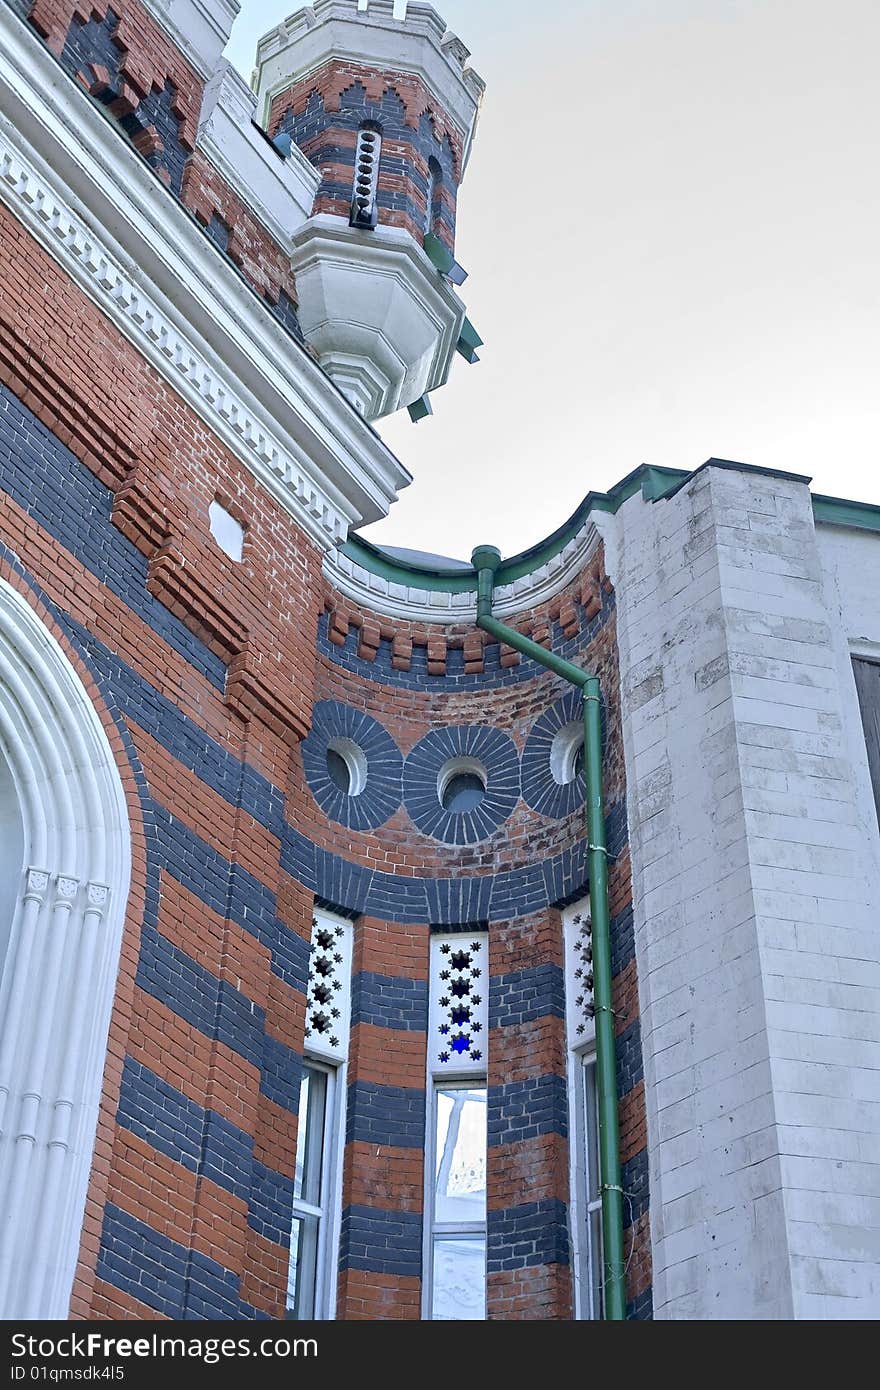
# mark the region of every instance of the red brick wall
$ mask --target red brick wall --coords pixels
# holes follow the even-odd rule
[[[322,599],[319,555],[312,544],[245,469],[4,209],[0,208],[0,377],[103,483],[116,489],[116,523],[151,559],[150,579],[160,599],[230,664],[226,693],[217,690],[5,493],[0,493],[0,535],[51,598],[214,740],[285,789],[292,744],[309,724],[315,662],[313,634]],[[229,1049],[198,1034],[134,985],[143,890],[136,840],[133,888],[116,998],[80,1263],[71,1307],[74,1316],[133,1317],[143,1313],[130,1296],[94,1279],[102,1212],[107,1200],[243,1274],[243,1296],[270,1312],[280,1313],[287,1272],[276,1250],[247,1227],[241,1203],[157,1155],[147,1158],[115,1123],[122,1057],[140,1058],[178,1090],[256,1135],[257,1152],[288,1171],[295,1147],[296,1119],[258,1092],[258,1073]],[[184,825],[277,892],[279,917],[306,939],[311,929],[312,897],[280,869],[278,843],[244,811],[235,812],[138,725],[138,710],[123,711],[150,792]],[[266,1012],[266,1030],[301,1051],[304,999],[270,972],[267,955],[237,928],[166,878],[159,902],[159,932],[237,988],[243,983]],[[208,506],[219,494],[248,525],[243,563],[230,562],[209,536]],[[130,764],[120,751],[119,768],[127,787],[133,782]],[[136,800],[130,813],[136,835],[140,812]],[[236,662],[245,668],[245,679],[236,680]]]

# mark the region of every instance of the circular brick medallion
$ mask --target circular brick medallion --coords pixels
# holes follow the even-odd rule
[[[406,759],[403,776],[404,802],[415,824],[426,834],[445,843],[470,844],[486,838],[504,822],[515,807],[520,791],[518,752],[511,739],[499,730],[478,726],[452,726],[432,730],[417,743]],[[444,777],[449,767],[464,768],[470,763],[478,765],[485,771],[485,793],[478,803],[466,811],[445,810],[441,800]]]
[[[585,799],[583,777],[575,775],[578,749],[582,746],[583,719],[581,698],[576,690],[568,692],[541,715],[532,727],[522,754],[522,796],[531,809],[550,818],[562,818],[583,807]]]
[[[394,741],[381,724],[370,716],[336,701],[321,701],[314,708],[311,731],[300,747],[305,775],[313,797],[329,819],[355,830],[373,830],[384,824],[401,805],[402,756]],[[346,763],[358,769],[358,775],[351,778],[351,790],[347,793],[331,774],[329,754],[345,755]]]

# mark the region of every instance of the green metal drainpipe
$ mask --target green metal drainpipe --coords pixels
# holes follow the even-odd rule
[[[604,1308],[606,1320],[624,1320],[626,1315],[623,1227],[623,1199],[619,1154],[618,1099],[616,1077],[606,839],[602,787],[601,701],[599,680],[491,616],[495,572],[501,563],[501,553],[494,547],[482,546],[473,551],[472,562],[478,576],[477,626],[581,689],[583,697],[587,826],[596,1037],[600,1176],[601,1183],[605,1288]]]

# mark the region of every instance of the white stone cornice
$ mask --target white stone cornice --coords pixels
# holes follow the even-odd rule
[[[77,84],[64,75],[44,46],[8,8],[0,5],[0,196],[33,234],[318,544],[327,549],[341,540],[351,526],[383,517],[410,476],[308,355],[298,348],[189,216]]]
[[[197,145],[238,195],[250,208],[288,255],[292,252],[291,233],[310,216],[321,179],[320,173],[296,145],[292,145],[288,157],[282,156],[255,124],[256,96],[231,63],[222,60],[206,86],[198,130]]]
[[[411,584],[398,583],[366,569],[338,550],[325,555],[323,567],[325,576],[336,591],[365,608],[390,617],[421,623],[474,623],[476,618],[476,592],[456,593],[419,588],[415,575]],[[552,599],[583,572],[595,554],[601,538],[591,517],[585,523],[556,555],[529,573],[510,583],[499,585],[494,594],[493,613],[500,619],[514,618]]]
[[[298,287],[300,324],[307,342],[317,351],[321,364],[367,419],[376,419],[409,404],[446,382],[464,320],[464,304],[407,231],[381,224],[368,233],[350,226],[345,218],[322,213],[311,218],[295,231],[292,263]]]

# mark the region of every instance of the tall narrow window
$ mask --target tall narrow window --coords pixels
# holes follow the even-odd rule
[[[313,1319],[320,1315],[321,1291],[329,1281],[330,1249],[326,1234],[332,1219],[329,1201],[333,1188],[332,1174],[334,1093],[336,1086],[335,1069],[321,1067],[307,1061],[303,1067],[299,1105],[299,1124],[294,1185],[294,1201],[288,1286],[288,1316],[297,1319]]]
[[[486,1313],[486,1202],[487,1088],[461,1085],[434,1087],[434,1179],[432,1225],[432,1287],[431,1318],[437,1320],[484,1320]]]
[[[428,1069],[430,1094],[426,1172],[426,1234],[424,1292],[424,1317],[435,1320],[480,1320],[486,1318],[486,1202],[487,1094],[485,1068],[487,938],[485,934],[434,933],[431,944]]]
[[[442,169],[437,159],[431,155],[428,162],[428,178],[426,200],[426,213],[424,230],[426,234],[433,232],[435,223],[439,210],[440,191],[442,184]]]
[[[350,220],[352,226],[371,230],[377,226],[377,208],[378,182],[382,137],[377,126],[367,121],[358,132],[355,156],[355,165]]]
[[[576,1318],[585,1320],[600,1319],[603,1314],[603,1267],[595,1043],[591,931],[588,903],[584,902],[568,908],[564,916],[570,1131],[570,1208]]]
[[[350,1021],[350,986],[352,947],[352,924],[320,909],[314,916],[306,1007],[304,1060],[300,1088],[287,1297],[287,1318],[301,1320],[330,1319],[334,1317],[341,1207],[341,1168],[344,1143],[345,1081]]]
[[[880,819],[880,662],[861,658],[853,658],[853,665],[868,753],[868,760],[878,816]]]

